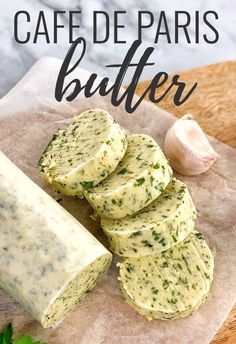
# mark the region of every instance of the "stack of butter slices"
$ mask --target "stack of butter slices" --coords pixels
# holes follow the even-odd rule
[[[140,314],[144,315],[149,319],[176,319],[190,315],[202,304],[208,295],[213,276],[214,262],[212,254],[201,234],[194,230],[194,222],[196,218],[196,210],[192,199],[186,185],[173,177],[171,168],[162,151],[154,139],[147,135],[137,134],[126,136],[125,132],[112,118],[105,110],[93,109],[80,114],[67,129],[56,134],[46,149],[39,163],[42,174],[47,181],[60,191],[68,195],[84,195],[95,211],[101,218],[101,226],[109,242],[112,251],[122,257],[122,262],[118,264],[120,268],[120,283],[122,292],[128,303],[134,307]]]

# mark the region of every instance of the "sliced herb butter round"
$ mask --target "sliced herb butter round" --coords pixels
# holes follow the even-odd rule
[[[213,277],[214,261],[213,256],[208,246],[199,232],[193,231],[183,242],[168,250],[157,255],[137,258],[127,258],[120,264],[120,283],[122,292],[128,303],[140,313],[150,319],[177,319],[193,314],[204,301],[208,294]]]
[[[63,193],[71,196],[82,195],[84,191],[96,185],[108,176],[115,169],[125,153],[127,146],[127,140],[125,132],[114,120],[107,111],[99,109],[92,109],[82,113],[76,117],[71,125],[67,129],[58,131],[49,143],[38,163],[41,172],[46,181],[51,184],[58,190]]]
[[[149,205],[133,215],[120,219],[101,219],[101,225],[108,239],[112,251],[121,256],[131,257],[149,255],[155,254],[164,251],[182,241],[183,241],[194,227],[194,221],[196,218],[196,210],[186,185],[179,180],[173,179],[161,195]]]
[[[85,193],[85,197],[94,209],[101,217],[112,218],[122,218],[138,211],[148,205],[162,193],[171,179],[172,175],[172,171],[162,151],[154,139],[147,135],[139,134],[135,134],[128,137],[128,147],[125,155],[115,171],[112,173],[96,187],[89,190]]]
[[[110,252],[81,224],[45,192],[36,185],[0,152],[0,217],[1,221],[0,232],[0,285],[4,288],[29,312],[45,327],[50,327],[61,321],[76,304],[94,287],[97,280],[108,267],[112,257]]]

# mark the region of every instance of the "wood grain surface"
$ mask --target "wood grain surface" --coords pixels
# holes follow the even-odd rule
[[[181,81],[187,83],[186,90],[190,88],[196,82],[198,83],[197,88],[188,100],[182,105],[178,107],[174,105],[173,101],[174,89],[157,105],[162,108],[179,117],[187,113],[191,113],[201,126],[208,134],[229,145],[236,148],[236,61],[229,61],[178,73]],[[236,344],[236,305],[235,305],[225,322],[214,338],[211,344]],[[137,94],[141,95],[150,83],[150,81],[140,82],[137,88]],[[171,82],[167,82],[163,87],[157,89],[156,95],[161,95]],[[169,80],[171,81],[172,77],[170,74]]]

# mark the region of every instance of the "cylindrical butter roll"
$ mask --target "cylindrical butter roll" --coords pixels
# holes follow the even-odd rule
[[[108,267],[112,257],[111,253],[101,244],[72,216],[46,193],[35,184],[7,158],[4,154],[0,152],[0,219],[1,223],[0,230],[0,284],[39,321],[45,327],[52,326],[62,319],[95,285],[98,278]]]

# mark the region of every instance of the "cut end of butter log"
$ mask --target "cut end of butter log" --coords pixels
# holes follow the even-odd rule
[[[0,232],[0,285],[12,295],[29,312],[46,328],[53,326],[62,320],[67,314],[95,285],[101,274],[108,268],[112,257],[110,252],[91,235],[89,231],[47,194],[35,184],[0,151],[0,217],[1,221]]]
[[[120,285],[124,296],[129,304],[142,315],[146,316],[149,320],[154,319],[176,319],[186,317],[195,312],[205,300],[209,292],[211,283],[213,279],[214,261],[212,253],[200,233],[193,230],[185,240],[168,250],[157,255],[135,258],[126,258],[120,265]]]
[[[196,216],[196,209],[186,185],[179,180],[173,179],[164,191],[158,198],[134,215],[126,217],[122,219],[101,219],[101,225],[105,234],[107,237],[112,251],[120,256],[131,257],[136,257],[155,254],[166,250],[184,240],[193,229]]]
[[[97,186],[85,192],[85,197],[94,209],[97,214],[102,218],[121,218],[133,214],[148,205],[162,193],[172,178],[172,171],[162,151],[153,138],[147,135],[140,134],[128,135],[128,147],[123,159],[119,164],[115,171],[111,173],[108,177]]]
[[[127,139],[125,131],[115,121],[108,112],[100,109],[91,109],[82,113],[74,118],[74,122],[65,130],[61,130],[53,136],[52,140],[50,141],[38,163],[41,172],[45,180],[60,192],[70,196],[82,196],[84,191],[96,185],[108,176],[115,169],[125,153],[127,146]]]

